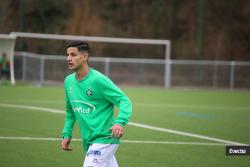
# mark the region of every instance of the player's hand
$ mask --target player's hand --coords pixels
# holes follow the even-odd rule
[[[71,151],[73,150],[69,147],[70,141],[70,139],[63,139],[61,143],[61,146],[63,150],[67,151]]]
[[[115,124],[115,126],[114,124],[110,130],[112,131],[112,137],[116,139],[117,138],[121,138],[123,135],[124,129],[121,125],[117,124]]]

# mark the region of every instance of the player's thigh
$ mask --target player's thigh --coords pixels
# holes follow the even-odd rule
[[[84,161],[83,167],[116,167],[117,162],[115,161],[114,160],[114,155],[119,145],[117,144],[94,144],[89,147],[89,148]]]

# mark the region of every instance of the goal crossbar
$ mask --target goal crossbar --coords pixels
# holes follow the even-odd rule
[[[64,35],[54,34],[29,33],[19,32],[11,32],[10,34],[17,37],[28,38],[50,39],[59,40],[82,40],[100,42],[119,43],[126,43],[139,44],[143,44],[162,45],[169,45],[170,41],[168,40],[163,40],[147,39],[129,38],[123,38],[105,37],[86,36]]]

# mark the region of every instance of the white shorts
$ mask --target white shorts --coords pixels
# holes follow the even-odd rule
[[[118,167],[118,165],[116,159],[114,155],[119,145],[117,144],[91,144],[89,148],[86,155],[84,162],[83,167]]]

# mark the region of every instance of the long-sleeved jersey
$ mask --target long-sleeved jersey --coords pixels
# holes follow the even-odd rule
[[[64,128],[62,134],[63,138],[72,138],[72,132],[76,119],[79,124],[84,149],[86,152],[90,144],[97,143],[103,143],[118,144],[120,139],[115,139],[111,136],[111,132],[110,128],[115,124],[118,124],[122,126],[126,125],[132,113],[132,104],[129,98],[107,77],[94,69],[90,68],[88,73],[84,79],[80,80],[76,80],[76,74],[74,73],[67,76],[64,82],[65,93],[66,109],[66,115]],[[118,106],[119,112],[115,118],[114,113],[114,106]]]

